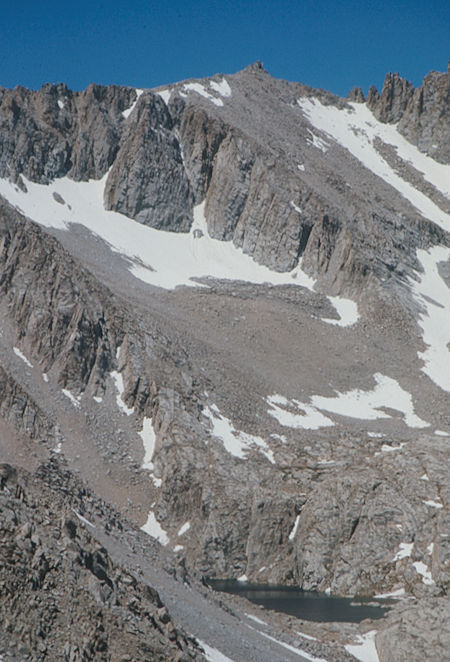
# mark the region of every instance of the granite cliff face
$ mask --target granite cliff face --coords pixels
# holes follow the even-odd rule
[[[450,435],[448,349],[450,264],[448,75],[432,72],[417,91],[397,74],[388,74],[381,95],[372,88],[366,101],[358,88],[346,100],[294,83],[275,80],[258,63],[234,75],[179,83],[156,90],[92,86],[77,94],[60,85],[45,85],[38,93],[19,88],[0,91],[0,460],[42,473],[50,458],[59,454],[102,503],[113,504],[117,517],[132,522],[165,546],[165,563],[182,576],[240,577],[351,596],[396,593],[426,606],[429,622],[446,622],[450,576],[448,441]],[[86,536],[69,544],[62,531],[64,566],[56,582],[82,575],[83,601],[101,600],[100,627],[80,624],[79,641],[66,646],[68,622],[55,625],[56,638],[47,643],[48,659],[82,659],[127,659],[111,652],[127,608],[137,629],[143,612],[129,605],[147,599],[138,586],[125,609],[123,585],[113,585],[124,612],[114,621],[111,585],[93,586],[94,543]],[[140,659],[142,636],[149,636],[162,659],[196,659],[195,643],[158,619],[159,599],[152,595],[132,659]],[[19,535],[15,527],[34,518],[21,501],[17,521],[4,527],[9,553],[27,568],[27,554],[37,555],[30,526]],[[42,617],[39,604],[30,630],[9,628],[11,657],[22,643],[29,659],[45,659],[36,624]],[[379,661],[392,660],[393,650],[380,624]],[[3,577],[9,623],[17,611],[8,577]],[[328,660],[350,659],[342,648],[328,653]],[[66,488],[63,509],[80,505]],[[33,488],[33,499],[50,489],[45,481]],[[385,630],[399,633],[395,610]],[[176,611],[185,628],[192,627],[186,610]],[[401,646],[414,661],[413,637]],[[110,577],[115,562],[99,552]],[[25,569],[19,600],[27,600]],[[232,659],[245,659],[238,642]],[[127,523],[125,540],[133,540]]]
[[[442,163],[450,163],[450,147],[448,129],[450,122],[450,64],[447,73],[430,72],[425,78],[421,87],[414,89],[411,83],[396,74],[388,74],[385,79],[381,95],[377,96],[374,89],[369,95],[367,102],[376,117],[384,122],[397,123],[399,132],[420,149]]]

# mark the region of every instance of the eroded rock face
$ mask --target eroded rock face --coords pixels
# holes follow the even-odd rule
[[[376,646],[380,662],[387,662],[394,659],[403,662],[410,660],[419,662],[425,658],[433,662],[439,662],[447,658],[450,645],[450,636],[447,613],[449,606],[447,597],[433,600],[425,600],[411,606],[407,605],[398,608],[392,616],[388,617],[387,627],[376,636]]]
[[[398,130],[411,142],[419,147],[423,151],[442,163],[450,163],[450,141],[449,137],[450,117],[450,74],[448,70],[446,73],[432,72],[425,77],[421,87],[416,89],[406,80],[402,78],[397,74],[387,74],[380,97],[374,87],[370,89],[367,104],[377,118],[384,122],[398,123]]]
[[[53,482],[61,470],[54,462],[50,472],[42,466],[38,476],[30,476],[21,471],[11,473],[9,465],[2,465],[2,475],[6,477],[0,488],[1,535],[0,556],[0,653],[5,659],[62,660],[107,660],[123,662],[127,660],[199,660],[204,659],[195,643],[174,625],[156,590],[136,580],[135,576],[112,561],[107,551],[89,533],[89,524],[79,518],[72,506],[76,500],[90,501],[89,494],[81,489],[78,495],[68,492],[69,497],[48,485],[48,473]],[[64,482],[63,470],[59,477],[60,484]]]
[[[180,145],[172,130],[173,123],[166,106],[159,96],[146,92],[140,98],[123,134],[120,148],[106,183],[104,197],[106,208],[118,211],[144,224],[156,228],[184,232],[189,230],[192,220],[192,207],[193,197],[183,164]]]
[[[21,173],[34,182],[47,183],[53,179],[67,175],[78,181],[102,177],[111,165],[118,150],[120,135],[120,126],[123,121],[122,112],[131,104],[136,92],[130,88],[107,87],[91,84],[84,92],[74,93],[61,84],[57,85],[46,84],[37,93],[20,87],[3,92],[0,102],[0,176],[9,177]]]
[[[391,73],[386,76],[381,95],[379,99],[372,98],[370,104],[368,100],[369,107],[373,110],[376,117],[382,122],[395,123],[399,121],[403,115],[413,94],[414,89],[411,83],[400,77],[398,73],[392,74]]]

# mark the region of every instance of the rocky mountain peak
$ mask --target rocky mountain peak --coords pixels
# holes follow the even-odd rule
[[[262,62],[258,60],[253,63],[250,64],[242,70],[242,72],[253,73],[268,73],[266,69],[264,67]]]
[[[354,597],[392,594],[406,600],[378,624],[314,626],[306,643],[310,656],[334,662],[347,661],[349,633],[370,634],[381,661],[433,659],[425,649],[438,630],[443,635],[436,659],[443,659],[449,619],[450,545],[449,515],[450,267],[448,73],[431,72],[417,90],[397,74],[387,75],[381,94],[372,86],[365,104],[361,88],[354,88],[347,99],[270,76],[258,61],[237,74],[183,81],[152,90],[92,84],[81,93],[60,84],[0,91],[0,540],[0,586],[9,596],[0,603],[0,658],[55,661],[168,659],[183,662],[202,658],[197,645],[174,622],[236,661],[283,662],[297,656],[299,623],[265,612],[249,629],[244,610],[200,585],[196,577],[238,578]],[[99,614],[93,629],[88,618],[74,628],[80,614]],[[288,648],[268,638],[267,631],[285,637]],[[112,652],[116,635],[122,643],[116,658]],[[68,605],[79,604],[66,620]],[[32,618],[17,616],[31,607]]]
[[[363,93],[361,87],[354,86],[350,91],[347,97],[349,101],[353,101],[359,103],[363,103],[365,102],[365,98]]]

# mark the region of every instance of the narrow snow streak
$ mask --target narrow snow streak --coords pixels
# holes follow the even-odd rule
[[[235,429],[231,421],[222,415],[216,407],[212,408],[205,407],[204,413],[212,425],[212,436],[219,438],[222,441],[225,448],[230,454],[241,459],[247,459],[247,453],[252,446],[256,446],[259,451],[263,453],[273,465],[275,462],[273,453],[263,439]]]
[[[284,642],[278,640],[264,632],[258,631],[260,634],[273,642],[295,654],[302,657],[307,660],[311,662],[328,662],[323,658],[318,658],[311,655],[304,651]]]
[[[296,631],[296,634],[305,639],[310,640],[317,641],[317,638],[313,636],[300,632],[301,631]]]
[[[265,626],[267,625],[264,621],[253,615],[248,613],[245,613],[245,616],[250,619],[259,624]]]
[[[296,534],[300,519],[300,515],[297,515],[294,525],[289,535],[289,540],[292,541],[294,540]]]
[[[125,119],[128,118],[131,113],[134,109],[140,96],[142,95],[143,91],[142,89],[137,89],[135,90],[136,94],[136,98],[132,105],[129,108],[122,112],[122,115]]]
[[[62,389],[62,393],[69,399],[75,408],[80,408],[80,405],[79,398],[76,398],[70,391],[66,389]]]
[[[123,400],[122,397],[124,390],[123,378],[121,373],[117,371],[112,371],[110,374],[115,384],[118,393],[116,397],[116,401],[118,406],[121,410],[124,413],[128,416],[134,413],[134,408],[129,408]]]
[[[210,662],[234,662],[230,658],[226,656],[218,650],[210,646],[203,641],[197,638],[197,641],[205,651],[206,659]]]
[[[410,279],[412,290],[424,310],[419,319],[423,334],[423,339],[427,347],[424,352],[418,352],[419,357],[425,362],[422,370],[435,383],[444,390],[450,393],[450,289],[440,274],[438,264],[450,261],[450,248],[442,246],[434,246],[427,251],[418,249],[417,256],[424,270],[423,274],[418,274],[419,281]]]
[[[182,525],[178,531],[177,536],[180,537],[190,529],[190,523],[188,520],[186,523]]]
[[[96,528],[95,525],[88,520],[80,514],[77,511],[73,510],[74,513],[81,522],[88,526],[92,528]]]
[[[406,593],[404,588],[400,588],[398,589],[387,593],[374,595],[374,598],[379,599],[387,599],[391,598],[394,599],[398,599],[404,597]]]
[[[33,365],[21,351],[19,348],[15,347],[13,347],[13,351],[28,367],[33,368]]]
[[[142,469],[146,469],[152,471],[154,467],[152,460],[155,448],[155,444],[156,438],[152,423],[152,418],[144,417],[142,430],[138,432],[138,433],[142,440],[144,448],[144,457],[143,462],[141,466]]]

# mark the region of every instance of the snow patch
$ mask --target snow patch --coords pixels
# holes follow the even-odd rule
[[[188,520],[186,523],[182,525],[178,531],[177,536],[179,537],[183,535],[185,533],[191,528],[190,522]]]
[[[15,347],[13,347],[13,350],[17,357],[18,356],[28,367],[33,368],[33,365],[21,351],[19,348]]]
[[[160,96],[162,98],[166,105],[168,105],[172,92],[170,89],[162,89],[164,90],[157,91],[156,94]]]
[[[450,434],[444,431],[440,430],[436,430],[435,429],[434,434],[438,436],[443,436],[447,437],[450,436]]]
[[[103,398],[99,396],[93,396],[93,400],[98,403],[101,403],[103,400]]]
[[[297,429],[301,428],[304,429],[316,430],[322,427],[334,426],[334,424],[332,420],[325,416],[315,408],[310,405],[294,400],[290,401],[282,396],[276,394],[267,398],[267,403],[272,407],[268,411],[269,415],[275,418],[282,426]],[[289,411],[285,408],[288,407],[298,410],[295,412]]]
[[[349,644],[345,645],[345,649],[354,657],[361,662],[379,662],[379,659],[374,640],[377,632],[375,629],[363,635],[356,635],[356,644],[351,645]]]
[[[301,214],[302,212],[301,208],[300,208],[296,205],[294,201],[290,201],[290,205],[297,213]]]
[[[152,471],[154,467],[152,460],[155,448],[155,444],[156,438],[152,423],[152,418],[144,417],[142,430],[138,433],[142,440],[144,448],[144,457],[143,462],[141,466],[142,469],[146,469]]]
[[[107,173],[102,179],[85,182],[75,182],[66,176],[49,185],[36,184],[24,178],[29,192],[25,194],[6,179],[0,179],[0,192],[12,205],[20,208],[24,214],[45,227],[67,230],[72,222],[81,224],[108,244],[112,250],[128,258],[130,271],[137,278],[149,284],[171,290],[180,285],[202,286],[192,280],[208,276],[219,279],[240,280],[254,283],[287,284],[297,284],[313,291],[315,281],[303,272],[300,264],[289,273],[273,272],[268,268],[258,264],[230,242],[225,242],[210,238],[207,232],[199,239],[194,239],[193,230],[189,233],[166,232],[145,226],[121,214],[103,209],[103,194]],[[204,202],[194,208],[194,226],[206,228]],[[52,198],[55,186],[68,204],[62,206]],[[171,260],[167,260],[167,255],[171,255]]]
[[[173,548],[173,552],[176,553],[177,553],[185,548],[184,547],[183,545],[175,545]]]
[[[64,102],[58,99],[57,103],[59,108],[62,110],[65,106]]]
[[[402,447],[406,445],[404,444],[406,443],[402,442],[397,446],[392,446],[385,444],[382,445],[381,450],[382,451],[376,452],[374,456],[378,456],[382,454],[382,453],[398,451],[402,449]]]
[[[169,538],[166,532],[161,526],[159,522],[156,519],[153,511],[150,511],[146,522],[141,528],[142,532],[143,531],[160,542],[161,545],[167,545],[169,541]]]
[[[375,595],[374,598],[379,599],[388,599],[392,598],[394,599],[403,597],[406,593],[404,588],[400,588],[396,590],[388,593],[380,594]]]
[[[420,478],[420,480],[429,481],[429,478],[427,474],[425,472]]]
[[[49,379],[47,374],[45,373],[43,373],[42,376],[43,381],[47,383],[48,383]]]
[[[204,650],[206,658],[208,662],[234,662],[230,658],[226,656],[216,649],[210,646],[203,641],[199,639],[196,640]]]
[[[142,95],[143,91],[142,89],[137,89],[135,90],[136,94],[136,98],[135,100],[130,107],[122,112],[122,115],[125,119],[128,118],[131,113],[134,109],[140,96]]]
[[[442,503],[432,500],[427,500],[423,502],[426,503],[424,504],[437,509],[442,509],[443,507]]]
[[[429,555],[433,555],[434,549],[434,544],[433,542],[429,544],[427,548],[427,551]]]
[[[267,401],[271,408],[268,413],[279,421],[281,425],[294,428],[315,429],[335,425],[331,419],[322,414],[320,410],[356,419],[370,420],[393,417],[382,409],[387,408],[396,410],[404,414],[404,423],[410,427],[426,427],[430,425],[415,415],[411,395],[400,387],[397,381],[377,372],[374,376],[377,385],[370,391],[364,391],[357,389],[343,393],[339,393],[334,397],[328,397],[315,395],[310,398],[311,405],[295,400],[290,401],[282,396],[276,394],[268,397]],[[288,411],[287,407],[301,411],[301,414]]]
[[[79,408],[80,408],[80,404],[79,400],[81,396],[75,397],[70,391],[66,389],[62,389],[62,393],[70,400],[74,407]]]
[[[212,81],[210,83],[211,88],[222,96],[228,98],[232,96],[232,92],[230,87],[227,81],[223,78],[220,82]]]
[[[245,583],[249,580],[248,579],[246,575],[246,574],[244,574],[237,578],[238,583],[239,582]]]
[[[264,454],[271,463],[275,463],[273,453],[263,439],[235,429],[230,420],[223,416],[215,405],[210,408],[206,406],[203,412],[212,424],[212,430],[211,435],[218,438],[222,441],[225,448],[230,454],[241,459],[247,459],[247,452],[252,446],[256,446],[259,451]]]
[[[381,418],[391,418],[390,414],[380,410],[384,408],[390,408],[399,411],[404,414],[404,423],[413,428],[427,427],[429,424],[415,415],[411,395],[400,387],[397,381],[380,373],[375,373],[374,378],[377,384],[372,391],[364,391],[357,389],[344,393],[339,393],[336,397],[312,396],[311,401],[314,406],[320,409],[340,415],[360,419],[371,420]]]
[[[207,99],[213,103],[218,106],[222,106],[224,105],[222,100],[217,98],[210,94],[202,84],[198,83],[189,83],[183,85],[183,90],[187,92],[193,91],[197,93]]]
[[[327,318],[322,318],[322,320],[330,324],[333,324],[342,327],[348,327],[357,323],[360,317],[357,304],[352,300],[336,296],[335,297],[329,296],[328,299],[336,310],[340,318],[339,320]]]
[[[294,525],[289,535],[289,540],[293,541],[295,537],[299,523],[300,519],[300,515],[297,515]]]
[[[128,416],[134,413],[134,407],[129,408],[123,400],[122,397],[124,390],[123,378],[121,373],[117,371],[112,371],[110,374],[115,384],[118,393],[116,397],[116,401],[118,406],[121,410],[124,413]]]
[[[396,554],[392,560],[392,562],[395,562],[404,558],[412,557],[411,556],[414,545],[414,543],[400,543],[399,546],[399,550]]]
[[[60,454],[62,450],[62,444],[60,441],[55,448],[53,448],[51,452],[58,454]]]
[[[305,167],[304,164],[297,164],[298,169],[301,171],[305,171]]]
[[[419,561],[412,564],[416,570],[422,577],[422,582],[427,585],[434,585],[435,583],[433,579],[430,571],[425,563]]]

